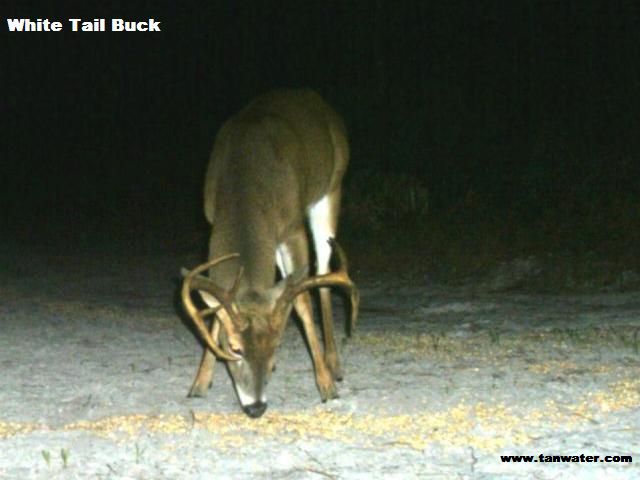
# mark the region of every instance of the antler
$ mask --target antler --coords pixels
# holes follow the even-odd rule
[[[230,338],[235,330],[233,323],[240,324],[240,320],[233,304],[233,299],[237,290],[243,269],[240,268],[233,285],[232,289],[228,292],[208,278],[200,275],[201,272],[227,260],[239,257],[238,253],[232,253],[206,262],[189,271],[183,269],[184,278],[181,295],[185,309],[194,322],[198,331],[209,348],[220,358],[227,360],[234,361],[239,358],[224,351],[217,345],[217,341],[213,339],[203,319],[205,315],[215,313],[222,307],[229,317],[218,315],[214,321],[221,321]],[[220,304],[216,307],[200,310],[193,304],[190,294],[192,289],[204,290],[211,294]]]
[[[287,285],[284,292],[278,300],[276,308],[283,310],[302,292],[313,288],[328,287],[336,286],[343,289],[350,294],[351,308],[350,329],[351,333],[355,328],[358,314],[359,304],[359,293],[355,285],[348,275],[346,254],[334,238],[328,239],[333,251],[337,253],[339,263],[339,267],[337,271],[311,277],[305,278],[294,283]]]

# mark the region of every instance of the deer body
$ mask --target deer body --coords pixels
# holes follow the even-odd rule
[[[274,356],[293,306],[301,319],[313,360],[317,384],[323,401],[337,396],[335,381],[342,377],[334,336],[329,286],[339,286],[352,292],[352,319],[354,323],[357,307],[357,292],[344,267],[340,273],[330,273],[329,266],[338,219],[342,178],[348,163],[349,155],[345,129],[341,118],[314,92],[307,90],[276,91],[259,97],[225,123],[217,135],[205,179],[204,200],[205,215],[212,228],[209,244],[209,261],[186,278],[194,278],[201,271],[209,269],[208,279],[198,276],[196,289],[218,317],[212,323],[210,335],[205,336],[207,346],[190,395],[204,396],[211,383],[216,353],[226,359],[240,403],[247,414],[255,418],[263,414],[267,405],[266,386],[274,366]],[[309,288],[320,287],[324,340],[324,356],[321,351],[313,318]],[[315,277],[308,277],[311,239],[316,258]],[[283,280],[276,283],[276,265]],[[188,302],[183,289],[183,301]]]

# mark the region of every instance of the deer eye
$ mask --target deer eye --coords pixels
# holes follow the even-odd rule
[[[243,357],[244,354],[243,343],[236,335],[230,335],[228,338],[227,348],[230,353],[239,358]]]
[[[239,357],[243,357],[244,353],[243,349],[241,347],[237,346],[231,346],[230,349],[231,353]]]

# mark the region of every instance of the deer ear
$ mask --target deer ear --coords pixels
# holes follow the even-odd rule
[[[289,287],[298,283],[308,276],[309,272],[309,268],[308,265],[304,267],[299,269],[278,282],[274,287],[270,289],[268,293],[270,301],[273,303],[277,302],[283,295],[287,289]]]
[[[292,274],[286,277],[286,280],[291,284],[295,284],[300,282],[305,278],[309,276],[309,267],[310,266],[306,265],[304,267],[299,269]]]
[[[271,305],[274,306],[283,294],[286,288],[287,284],[287,278],[281,280],[274,286],[267,291],[267,296]]]

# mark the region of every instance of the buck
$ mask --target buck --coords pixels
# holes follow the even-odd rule
[[[274,369],[276,351],[293,307],[300,318],[313,362],[316,382],[322,402],[337,397],[336,383],[343,375],[335,340],[330,287],[338,287],[350,294],[351,306],[349,332],[355,327],[359,302],[358,291],[348,274],[345,254],[335,240],[341,195],[341,181],[347,167],[349,154],[345,128],[341,117],[312,90],[289,90],[274,92],[257,98],[222,126],[216,137],[205,178],[204,205],[205,215],[212,228],[209,244],[209,261],[189,271],[183,269],[182,301],[205,344],[205,350],[189,396],[204,397],[211,386],[216,357],[226,361],[238,399],[245,413],[254,418],[260,417],[267,408],[266,386]],[[322,353],[314,320],[310,291],[319,288],[324,346]],[[192,291],[197,291],[208,308],[199,309],[191,299]],[[317,263],[314,275],[309,275],[311,242]],[[337,269],[332,272],[329,265],[334,252],[339,259]],[[210,329],[205,322],[205,316],[213,316]],[[277,280],[277,269],[282,279]]]

